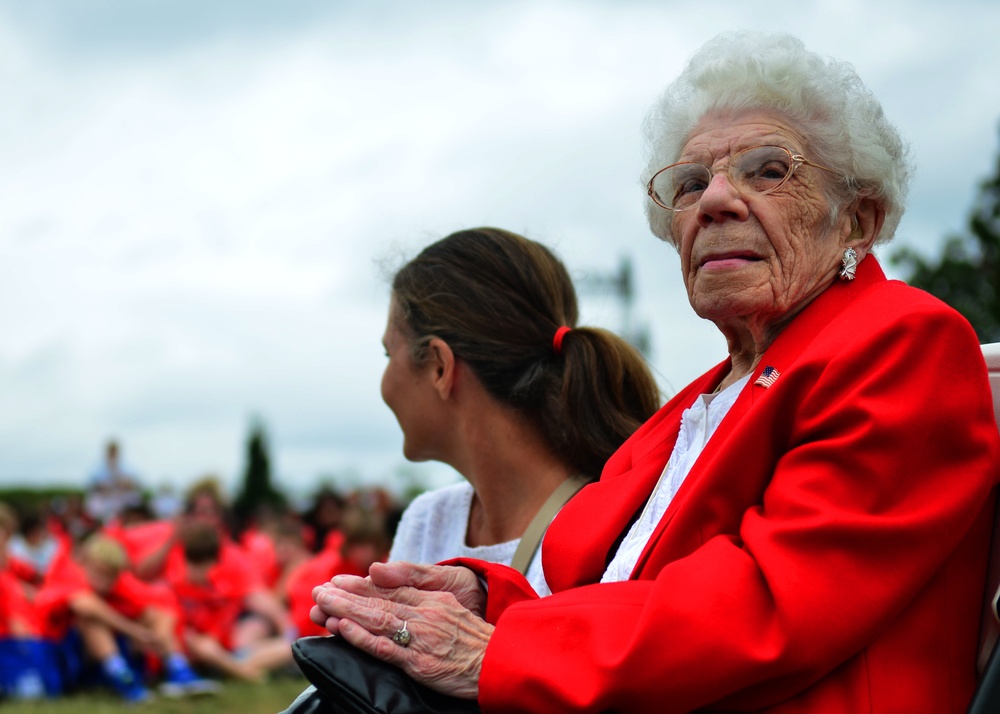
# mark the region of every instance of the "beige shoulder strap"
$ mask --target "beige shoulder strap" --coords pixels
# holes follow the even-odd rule
[[[567,479],[555,489],[531,521],[521,538],[510,565],[524,576],[539,546],[546,529],[563,505],[585,485],[590,481],[578,475]]]

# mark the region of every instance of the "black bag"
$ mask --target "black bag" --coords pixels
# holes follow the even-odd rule
[[[302,672],[318,691],[298,698],[284,714],[422,714],[430,712],[440,714],[478,714],[480,710],[477,701],[457,698],[437,692],[415,681],[394,665],[383,662],[352,646],[341,637],[314,637],[301,638],[292,644],[293,655]]]

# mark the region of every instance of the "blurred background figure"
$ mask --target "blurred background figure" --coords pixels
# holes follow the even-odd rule
[[[290,576],[298,567],[309,560],[314,555],[306,546],[305,529],[298,514],[290,510],[276,515],[258,531],[253,541],[248,543],[244,532],[244,545],[256,562],[259,553],[261,563],[266,564],[266,570],[262,569],[264,575],[265,583],[283,603],[287,603],[287,583]]]
[[[228,559],[231,550],[234,557],[246,558],[245,553],[232,539],[231,512],[217,477],[209,475],[191,485],[185,495],[181,511],[171,520],[156,520],[146,524],[123,528],[115,535],[125,543],[138,576],[147,580],[156,580],[167,576],[172,568],[180,568],[183,564],[183,549],[181,543],[181,534],[185,526],[192,523],[206,523],[217,531]]]
[[[59,536],[50,525],[49,520],[40,507],[23,507],[19,515],[19,527],[7,543],[7,552],[11,557],[33,569],[39,580],[45,576],[60,554],[68,549],[70,540]]]
[[[142,501],[142,495],[136,474],[122,459],[119,443],[113,439],[106,443],[102,460],[91,474],[88,483],[88,492],[85,498],[85,507],[88,514],[93,518],[105,524],[116,517],[126,508],[139,505]]]
[[[183,507],[183,500],[177,493],[173,485],[168,482],[163,482],[150,499],[149,506],[154,518],[159,519],[167,519],[175,517]]]
[[[162,675],[159,692],[168,697],[213,693],[220,687],[216,682],[200,678],[191,668],[177,637],[178,608],[174,595],[165,587],[142,582],[130,571],[127,553],[117,540],[96,532],[59,560],[51,570],[35,601],[38,617],[47,638],[74,650],[83,663],[81,684],[91,683],[87,664],[94,663],[98,669],[94,681],[109,686],[127,702],[138,703],[152,698],[146,664],[154,658]]]
[[[384,514],[378,510],[352,505],[346,511],[343,520],[342,537],[328,540],[333,544],[295,568],[288,576],[285,591],[292,621],[300,636],[329,634],[326,630],[310,622],[309,613],[314,603],[312,592],[314,587],[339,574],[365,576],[373,563],[386,561],[392,541],[387,529]]]
[[[48,519],[50,527],[54,533],[68,542],[75,542],[80,540],[97,527],[98,523],[86,512],[83,493],[71,493],[65,495],[54,497],[49,504],[50,518]]]
[[[306,512],[303,517],[306,533],[307,544],[312,553],[318,553],[328,547],[338,545],[337,541],[341,536],[339,529],[345,503],[342,495],[331,487],[325,486],[317,491],[313,497],[312,505]],[[335,541],[328,544],[328,539]]]
[[[34,606],[31,601],[35,593],[35,572],[33,568],[8,555],[7,548],[10,538],[17,532],[18,522],[16,511],[6,503],[0,502],[0,698],[35,699],[47,693],[58,693],[59,680],[45,674],[51,665],[46,659],[47,652],[38,638],[38,622]]]
[[[183,561],[169,567],[167,579],[180,604],[184,625],[184,643],[193,661],[224,675],[250,681],[262,681],[268,673],[292,665],[290,644],[297,636],[285,609],[266,586],[254,563],[239,552],[235,544],[223,542],[219,530],[208,522],[191,521],[183,526],[180,533]]]

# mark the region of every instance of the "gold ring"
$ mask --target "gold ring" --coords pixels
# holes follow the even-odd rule
[[[402,628],[396,631],[392,637],[392,641],[396,644],[404,648],[408,647],[411,641],[411,635],[407,628],[407,622],[404,620]]]

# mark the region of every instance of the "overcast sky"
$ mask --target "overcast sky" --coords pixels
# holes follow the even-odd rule
[[[553,246],[579,279],[614,271],[625,257],[634,262],[638,296],[630,319],[652,334],[651,360],[667,396],[723,357],[725,346],[714,327],[693,316],[682,291],[676,254],[649,234],[642,212],[640,124],[649,104],[703,42],[721,31],[744,28],[790,30],[815,50],[853,63],[913,148],[919,169],[896,242],[934,254],[946,235],[962,230],[977,186],[996,166],[1000,112],[1000,2],[770,2],[765,8],[715,0],[681,5],[662,1],[394,2],[203,0],[0,0],[0,485],[82,483],[111,435],[148,485],[185,484],[210,471],[237,483],[249,419],[257,414],[268,427],[276,474],[286,488],[308,493],[322,474],[347,474],[347,482],[391,482],[402,466],[401,434],[379,395],[388,291],[383,266],[454,230],[479,224],[506,227]],[[617,299],[592,295],[583,299],[583,322],[622,330],[625,317]],[[432,486],[457,478],[446,466],[422,465],[413,473]]]

